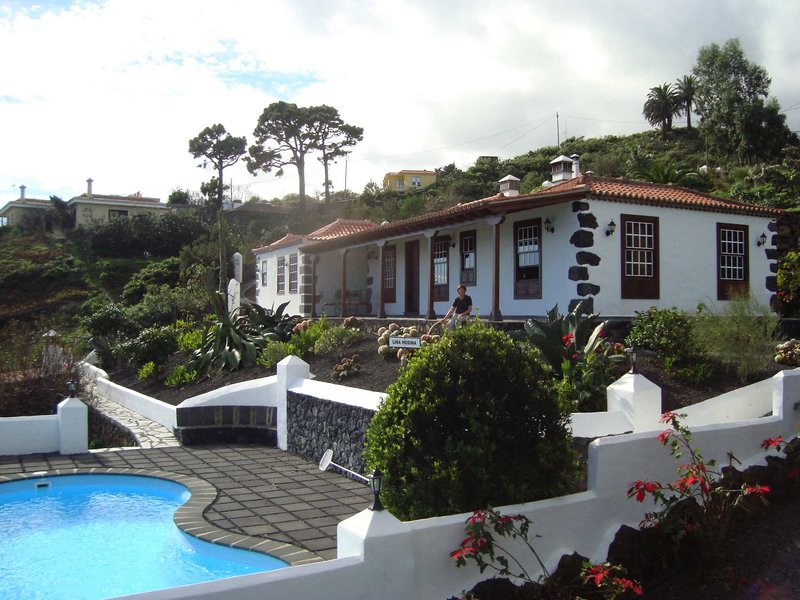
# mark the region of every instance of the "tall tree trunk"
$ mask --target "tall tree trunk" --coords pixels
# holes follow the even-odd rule
[[[305,181],[304,162],[304,158],[301,154],[298,158],[297,166],[299,179],[299,208],[301,216],[305,216],[306,212],[306,204]]]
[[[323,147],[322,161],[324,168],[324,184],[325,202],[327,206],[330,201],[330,191],[329,172],[328,157]]]
[[[224,184],[223,181],[223,167],[220,160],[220,164],[218,167],[218,179],[217,202],[217,209],[222,211],[223,205]]]
[[[691,102],[687,103],[686,111],[687,121],[687,129],[690,130],[692,129],[691,118]]]

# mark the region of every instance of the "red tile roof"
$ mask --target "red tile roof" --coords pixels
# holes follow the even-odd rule
[[[438,229],[496,214],[509,214],[535,208],[582,199],[594,199],[677,208],[753,216],[772,217],[782,213],[781,209],[750,205],[676,186],[600,177],[592,175],[582,175],[575,178],[527,195],[509,196],[498,195],[457,205],[415,217],[335,237],[314,239],[308,236],[308,240],[313,242],[303,249],[311,253],[319,253],[358,244],[434,229]]]
[[[322,241],[334,239],[378,228],[381,226],[369,220],[349,220],[337,218],[335,221],[311,233],[306,236],[309,240]]]
[[[306,239],[300,235],[289,233],[282,238],[266,246],[253,249],[253,253],[257,254],[262,252],[275,250],[284,247],[293,245],[299,242],[302,242]]]
[[[578,177],[528,195],[533,198],[580,191],[588,196],[605,200],[620,201],[688,209],[762,216],[774,216],[783,212],[783,210],[746,204],[734,200],[722,198],[678,186],[602,177],[584,174]]]

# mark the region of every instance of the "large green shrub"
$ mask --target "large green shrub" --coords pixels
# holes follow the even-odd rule
[[[686,362],[700,355],[700,351],[696,344],[693,334],[694,320],[690,315],[676,308],[662,309],[651,307],[646,311],[637,313],[631,324],[631,330],[625,342],[629,345],[638,348],[650,350],[656,353],[660,359],[668,359],[673,362],[677,361]]]
[[[559,495],[567,491],[574,472],[574,457],[570,447],[566,413],[559,408],[552,382],[552,374],[535,349],[514,342],[504,333],[473,323],[455,330],[436,344],[429,345],[416,352],[396,382],[388,387],[388,395],[373,418],[368,429],[365,456],[369,468],[379,468],[385,476],[382,498],[393,513],[402,518],[419,518],[466,511],[487,506],[534,500]]]
[[[180,261],[178,257],[172,257],[159,261],[155,261],[147,265],[133,275],[123,287],[122,296],[127,304],[135,304],[141,301],[150,286],[156,286],[167,285],[174,286],[179,283],[180,275]]]
[[[724,311],[715,311],[701,304],[695,326],[694,334],[697,345],[712,358],[726,366],[735,373],[741,383],[746,383],[772,366],[775,346],[778,340],[778,318],[769,308],[747,295],[730,301]]]
[[[178,350],[177,336],[173,327],[151,327],[142,330],[135,338],[121,344],[121,352],[128,361],[138,368],[149,362],[153,362],[158,367],[164,365],[171,354]]]
[[[800,252],[787,252],[781,259],[778,265],[777,278],[778,289],[776,307],[784,317],[796,317],[800,312]]]

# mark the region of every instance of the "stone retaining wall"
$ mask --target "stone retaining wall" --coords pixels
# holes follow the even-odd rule
[[[363,453],[366,437],[366,429],[375,411],[365,408],[317,398],[289,390],[287,397],[288,451],[313,462],[318,462],[327,448],[333,449],[333,462],[361,474],[365,471]]]

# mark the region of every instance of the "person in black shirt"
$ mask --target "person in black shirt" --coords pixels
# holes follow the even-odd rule
[[[460,283],[457,289],[457,295],[452,305],[445,316],[441,321],[447,321],[447,328],[452,329],[458,324],[464,322],[470,314],[472,309],[472,300],[470,296],[466,294],[466,284]]]

